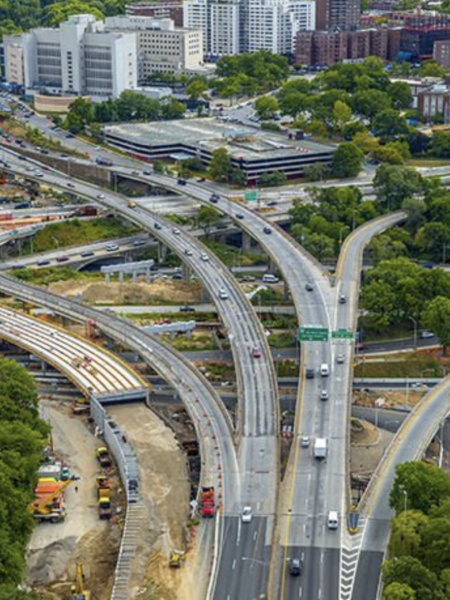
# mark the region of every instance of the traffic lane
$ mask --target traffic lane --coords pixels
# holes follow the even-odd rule
[[[305,600],[339,600],[339,588],[338,581],[339,575],[340,553],[339,549],[322,548],[318,547],[290,546],[287,552],[287,560],[285,580],[284,595],[284,600],[292,600],[296,599]],[[303,565],[301,576],[292,576],[290,573],[290,566],[293,558],[300,558]],[[337,536],[340,533],[335,532]]]
[[[384,409],[378,409],[370,407],[354,406],[352,408],[352,416],[358,418],[363,419],[381,428],[394,433],[397,432],[404,420],[409,416],[409,412],[403,412]]]
[[[377,595],[380,582],[381,565],[384,559],[384,553],[377,551],[363,550],[360,554],[354,585],[352,596],[352,600],[377,600]]]
[[[250,523],[243,523],[240,517],[224,517],[224,525],[219,567],[213,594],[214,600],[264,600],[267,596],[267,581],[269,573],[271,548],[270,544],[266,544],[267,526],[267,519],[262,517],[254,517]]]

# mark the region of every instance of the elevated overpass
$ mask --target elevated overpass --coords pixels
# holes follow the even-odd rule
[[[149,386],[142,377],[129,366],[113,354],[81,337],[73,335],[62,329],[0,305],[0,338],[20,347],[45,361],[64,374],[87,398],[94,397],[103,404],[110,403],[142,400],[148,401]]]

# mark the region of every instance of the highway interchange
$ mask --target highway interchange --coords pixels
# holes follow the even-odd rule
[[[275,495],[267,498],[270,477],[276,474],[277,396],[273,365],[262,330],[253,312],[222,265],[212,257],[199,267],[199,258],[206,250],[185,233],[175,234],[172,224],[144,210],[128,208],[124,198],[106,191],[105,198],[98,199],[98,188],[77,181],[77,194],[108,206],[157,236],[181,256],[196,273],[210,292],[232,337],[235,365],[239,369],[241,421],[237,432],[244,436],[239,451],[239,491],[229,505],[230,518],[224,523],[222,552],[214,595],[215,599],[233,600],[239,593],[250,599],[262,596],[268,578]],[[318,376],[312,380],[301,379],[296,414],[296,436],[282,493],[285,502],[279,507],[278,539],[283,549],[278,572],[274,576],[281,589],[281,598],[297,597],[331,599],[346,597],[340,581],[342,574],[341,550],[346,544],[345,520],[348,498],[347,448],[349,443],[347,431],[351,383],[352,343],[343,341],[338,344],[313,342],[302,345],[302,375],[306,367],[327,363],[331,368],[330,378],[322,381],[332,395],[327,403],[318,403],[318,394],[322,386]],[[354,331],[362,254],[364,246],[373,236],[401,220],[404,215],[393,215],[356,230],[342,252],[333,286],[324,270],[278,228],[272,225],[270,236],[263,231],[268,222],[261,216],[239,205],[239,212],[245,215],[238,225],[259,241],[279,267],[289,285],[300,323]],[[315,437],[327,437],[329,441],[329,458],[320,466],[300,444],[300,437],[305,434]],[[286,566],[289,557],[302,555],[308,570],[308,577],[294,579],[288,577]],[[261,505],[254,508],[257,516],[249,528],[240,524],[239,513],[243,502],[252,502],[259,497]],[[210,190],[196,184],[190,184],[182,190],[205,204],[209,202]],[[338,532],[329,532],[326,527],[326,516],[331,509],[338,510],[342,520]],[[216,207],[236,220],[236,208],[226,198],[220,198]],[[53,173],[46,173],[42,181],[51,185],[63,187],[67,179]],[[1,287],[17,285],[14,294],[23,298],[25,287],[2,277]],[[174,181],[152,175],[149,179],[173,191]],[[256,363],[251,358],[251,349],[256,346],[263,350],[263,360]],[[249,329],[242,332],[233,325],[237,309],[240,322],[250,323]],[[344,365],[336,364],[336,352],[345,354]],[[264,466],[264,473],[250,477],[251,470]],[[17,161],[13,170],[29,178]],[[228,299],[217,298],[217,292],[226,289]],[[315,287],[311,293],[304,288],[309,281]],[[159,232],[153,230],[156,221],[164,226]],[[344,293],[347,302],[341,304],[338,299]],[[361,589],[358,581],[354,593],[359,594]],[[255,373],[247,380],[248,368]],[[52,305],[60,310],[56,299]],[[230,571],[234,582],[230,588]]]

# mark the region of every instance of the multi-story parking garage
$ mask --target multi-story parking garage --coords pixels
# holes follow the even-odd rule
[[[140,158],[151,160],[162,158],[172,158],[178,160],[189,158],[199,158],[204,164],[208,165],[214,150],[224,147],[230,153],[233,165],[245,173],[248,183],[256,183],[262,174],[279,171],[284,173],[288,178],[295,178],[303,175],[304,168],[312,164],[319,163],[329,164],[335,148],[299,138],[292,133],[271,132],[237,125],[217,119],[207,119],[188,119],[172,121],[107,126],[103,130],[105,141],[109,144]]]

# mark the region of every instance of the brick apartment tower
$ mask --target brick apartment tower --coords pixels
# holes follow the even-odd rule
[[[350,30],[357,28],[361,10],[361,4],[360,0],[316,0],[316,29],[321,30]]]

